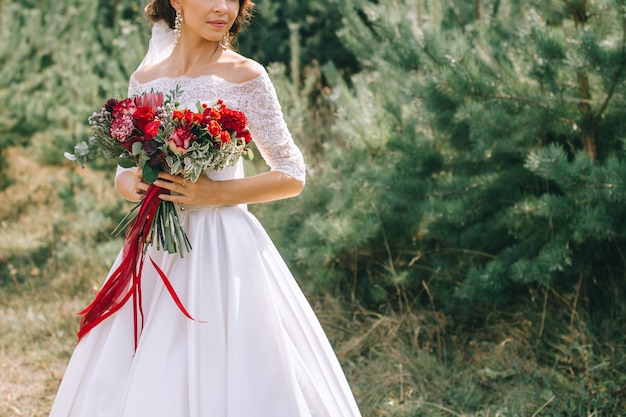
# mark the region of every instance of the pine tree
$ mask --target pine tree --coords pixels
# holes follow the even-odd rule
[[[339,42],[336,33],[341,24],[339,17],[339,3],[335,0],[323,0],[312,2],[306,2],[295,0],[257,0],[255,8],[255,16],[249,28],[243,32],[240,37],[239,46],[244,55],[249,56],[266,65],[273,63],[281,63],[287,65],[295,60],[305,67],[312,65],[316,62],[321,63],[332,61],[342,68],[349,70],[355,70],[356,63],[350,51]],[[293,47],[293,41],[298,43],[298,48]],[[296,57],[293,52],[300,52]],[[294,72],[293,65],[290,71]]]
[[[433,209],[444,214],[434,229],[436,236],[453,231],[459,237],[448,241],[462,248],[470,248],[491,256],[469,260],[458,293],[471,299],[504,301],[522,285],[552,286],[560,282],[573,285],[582,277],[616,279],[625,266],[620,253],[626,231],[622,217],[626,189],[621,179],[625,171],[623,148],[624,69],[626,65],[626,30],[624,1],[544,2],[534,5],[511,1],[472,23],[458,29],[465,45],[455,51],[442,42],[424,43],[425,50],[438,52],[431,64],[446,66],[423,84],[423,100],[435,130],[449,141],[452,158],[448,158],[444,178],[437,186],[441,194],[462,191],[457,198],[445,199]]]
[[[2,6],[0,32],[0,149],[9,145],[26,145],[36,140],[33,151],[47,162],[57,163],[63,160],[63,151],[71,151],[71,146],[88,135],[87,117],[109,96],[125,96],[128,76],[135,68],[145,50],[147,30],[135,19],[141,11],[135,3],[129,0],[112,3],[87,0],[51,1],[33,2],[13,0]]]
[[[337,107],[336,140],[326,144],[329,166],[315,191],[320,199],[315,213],[302,223],[299,266],[374,303],[391,296],[434,290],[451,306],[456,303],[447,294],[489,303],[509,301],[527,287],[587,285],[589,298],[601,293],[601,282],[611,283],[610,289],[623,288],[625,228],[624,211],[626,165],[624,160],[626,36],[624,0],[526,2],[489,0],[465,3],[418,0],[342,1],[345,28],[340,36],[365,70],[345,84],[330,67],[325,73],[334,86],[333,99]]]

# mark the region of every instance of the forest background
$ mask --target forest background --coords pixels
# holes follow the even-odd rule
[[[365,416],[626,416],[626,273],[626,0],[257,0],[255,23],[240,37],[239,50],[266,65],[277,88],[289,126],[308,163],[308,186],[298,199],[250,207],[267,228],[317,312],[337,352]],[[122,244],[109,234],[129,206],[116,196],[112,186],[113,165],[97,160],[83,170],[63,159],[63,153],[90,134],[86,118],[110,96],[126,96],[127,80],[146,50],[149,29],[137,0],[0,0],[0,417],[45,416],[75,341],[76,313],[89,302]],[[251,173],[266,169],[259,158],[246,168]]]

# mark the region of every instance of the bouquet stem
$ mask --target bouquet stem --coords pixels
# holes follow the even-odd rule
[[[188,252],[191,248],[188,239],[181,227],[177,213],[172,203],[160,199],[159,195],[168,191],[151,184],[143,200],[131,211],[132,217],[126,216],[120,225],[124,224],[128,225],[122,252],[122,259],[120,264],[110,276],[89,306],[79,313],[82,317],[78,334],[79,340],[96,326],[119,310],[132,296],[133,302],[134,324],[134,341],[136,350],[140,329],[143,325],[143,312],[141,298],[141,278],[147,245],[153,243],[153,238],[157,237],[157,247],[161,246],[169,252],[174,253],[181,249],[180,254],[182,258],[183,245]],[[151,258],[152,263],[174,301],[183,314],[188,318],[193,319],[186,310],[166,276]]]
[[[155,197],[158,204],[155,209],[145,240],[146,244],[154,244],[157,249],[163,249],[170,253],[179,253],[181,257],[184,257],[184,253],[191,251],[191,245],[185,232],[183,231],[174,203],[158,199],[158,195],[169,192],[170,191],[154,186],[151,184],[145,198],[132,208],[120,222],[112,232],[112,236],[119,236],[123,230],[129,231],[132,223],[136,218],[140,209],[148,197],[148,194],[152,188],[156,188],[158,193]]]

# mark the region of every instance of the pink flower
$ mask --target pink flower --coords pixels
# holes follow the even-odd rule
[[[110,135],[114,138],[121,142],[125,142],[131,135],[133,131],[134,127],[133,118],[130,114],[123,114],[112,121],[110,129]]]
[[[187,153],[187,150],[191,142],[195,137],[188,129],[179,126],[174,129],[168,140],[168,146],[170,150],[176,154],[183,155]]]

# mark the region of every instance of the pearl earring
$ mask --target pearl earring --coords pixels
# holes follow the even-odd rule
[[[176,15],[174,24],[174,28],[175,46],[177,44],[181,34],[181,24],[183,20],[182,13],[180,10],[176,10]]]

